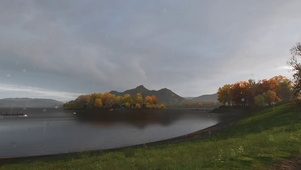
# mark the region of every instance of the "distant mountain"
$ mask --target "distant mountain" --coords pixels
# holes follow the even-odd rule
[[[200,97],[191,98],[189,99],[193,101],[204,102],[217,102],[217,96],[218,98],[217,93],[213,94],[207,95],[198,96]]]
[[[3,99],[0,99],[0,107],[4,108],[5,107],[14,107],[19,108],[17,107],[25,108],[23,107],[30,108],[46,108],[61,107],[64,103],[62,102],[50,99],[41,99],[23,98],[7,98]]]
[[[141,85],[133,89],[127,90],[123,92],[112,91],[109,93],[114,94],[120,96],[122,96],[126,94],[131,94],[129,95],[134,96],[138,93],[141,93],[144,97],[150,95],[154,95],[158,97],[160,101],[161,102],[167,104],[177,103],[181,102],[185,100],[184,98],[178,95],[170,90],[166,88],[164,88],[160,90],[156,91],[157,90],[149,90],[142,85]]]

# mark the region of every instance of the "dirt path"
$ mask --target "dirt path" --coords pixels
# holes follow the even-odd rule
[[[266,169],[271,170],[301,170],[301,154],[297,154],[299,155],[296,155],[289,159],[285,160],[278,164],[272,165],[272,166]]]

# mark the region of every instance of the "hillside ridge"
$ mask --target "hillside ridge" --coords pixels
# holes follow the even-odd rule
[[[126,94],[131,94],[129,95],[134,96],[138,93],[141,93],[145,98],[145,96],[154,95],[158,97],[160,101],[158,102],[169,104],[178,103],[184,101],[185,99],[172,91],[170,89],[164,88],[163,88],[159,90],[151,90],[147,89],[144,85],[140,85],[136,87],[137,88],[127,90],[123,92],[113,91],[109,92],[112,94],[119,95],[117,96],[122,96]]]
[[[218,96],[217,93],[213,93],[215,94],[208,94],[202,95],[198,97],[194,97],[189,99],[190,100],[198,102],[217,102],[218,100],[217,101]]]

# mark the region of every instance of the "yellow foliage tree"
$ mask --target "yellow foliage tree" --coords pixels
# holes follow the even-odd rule
[[[140,103],[136,103],[135,106],[136,109],[140,109],[141,108],[141,104]]]
[[[102,100],[100,98],[96,98],[94,102],[94,107],[97,108],[102,108],[103,104],[102,105]]]
[[[107,92],[103,94],[101,98],[101,99],[103,103],[103,107],[108,109],[112,108],[115,103],[115,95],[112,94],[108,92]]]

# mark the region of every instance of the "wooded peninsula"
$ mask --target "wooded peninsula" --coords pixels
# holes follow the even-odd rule
[[[163,109],[166,107],[164,103],[159,103],[159,98],[154,95],[148,96],[143,97],[141,93],[137,93],[133,98],[130,94],[126,94],[122,96],[118,96],[107,92],[103,94],[101,93],[95,93],[86,95],[82,95],[75,99],[75,100],[68,102],[67,103],[63,105],[64,109],[104,109],[108,110],[119,109]]]

